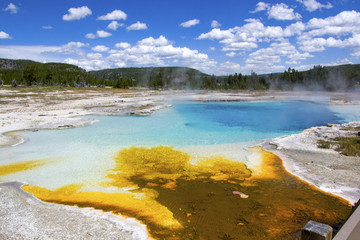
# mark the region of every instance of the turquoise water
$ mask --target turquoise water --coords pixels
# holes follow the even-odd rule
[[[43,130],[35,132],[29,131],[20,134],[26,139],[26,143],[12,148],[1,149],[0,151],[8,151],[11,156],[31,157],[44,158],[49,156],[49,152],[54,155],[65,155],[74,153],[84,147],[89,151],[105,149],[112,146],[121,147],[136,145],[146,146],[167,145],[172,146],[205,145],[255,141],[300,132],[308,127],[325,125],[329,123],[341,123],[345,121],[344,117],[329,109],[327,105],[312,102],[297,101],[293,102],[221,102],[205,103],[183,102],[174,103],[172,108],[163,109],[149,116],[85,116],[99,121],[90,126],[61,130]]]
[[[91,126],[62,130],[47,130],[35,132],[27,132],[22,135],[31,141],[33,145],[42,145],[42,141],[63,145],[74,144],[79,142],[101,146],[109,146],[116,145],[120,146],[143,145],[147,146],[162,145],[178,146],[219,144],[260,140],[298,132],[310,127],[343,122],[343,118],[331,110],[325,105],[316,103],[300,102],[259,102],[203,103],[175,103],[172,108],[162,110],[150,116],[87,116],[100,121]]]
[[[16,147],[0,148],[0,164],[5,164],[13,162],[41,159],[58,159],[59,161],[46,167],[12,175],[6,176],[6,180],[21,180],[48,187],[47,184],[54,187],[76,182],[84,182],[90,173],[91,178],[98,177],[100,179],[106,175],[103,170],[114,164],[112,158],[119,149],[133,145],[144,146],[150,146],[165,145],[179,147],[198,145],[208,145],[256,141],[296,133],[313,126],[325,125],[329,123],[341,123],[347,121],[346,116],[349,111],[336,112],[326,105],[312,102],[295,101],[293,102],[215,102],[209,103],[187,102],[173,102],[173,107],[161,110],[149,116],[85,116],[99,121],[89,126],[60,130],[43,130],[35,132],[30,131],[21,133],[27,142]]]

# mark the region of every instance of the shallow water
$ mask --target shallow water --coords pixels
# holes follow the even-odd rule
[[[296,101],[292,102],[214,102],[210,103],[188,102],[173,102],[173,107],[161,110],[150,116],[85,116],[100,120],[91,126],[60,130],[22,131],[21,136],[26,139],[25,143],[17,146],[0,149],[0,165],[5,170],[0,172],[0,181],[17,180],[28,182],[31,186],[25,189],[46,201],[83,206],[91,206],[105,210],[109,210],[142,220],[149,226],[153,235],[162,238],[169,238],[170,234],[179,239],[189,238],[196,239],[201,237],[230,239],[245,232],[243,239],[261,239],[266,236],[281,236],[301,227],[314,213],[319,221],[329,219],[329,224],[335,224],[346,216],[349,207],[345,202],[318,192],[297,179],[291,177],[282,169],[280,160],[271,156],[269,164],[277,166],[273,174],[247,180],[239,176],[243,174],[249,177],[249,170],[241,162],[245,162],[248,167],[261,155],[248,150],[249,146],[262,140],[299,132],[309,127],[324,125],[328,123],[343,123],[360,116],[349,108],[337,108],[314,102]],[[147,160],[136,168],[117,161],[117,155],[130,150],[138,152],[140,161]],[[157,167],[161,158],[165,170],[177,164],[167,162],[178,158],[178,154],[186,157],[187,166],[180,167],[182,171],[167,172]],[[287,212],[286,221],[280,216],[276,217],[287,223],[287,233],[278,233],[272,216],[279,212]],[[232,191],[240,191],[250,195],[249,200],[242,200]],[[269,224],[261,230],[257,230],[257,222],[267,220]],[[235,179],[227,169],[242,169]],[[214,227],[227,219],[231,219],[219,231]],[[299,189],[308,191],[308,195],[303,197],[296,195]],[[170,223],[177,227],[181,225],[181,231],[165,227]],[[160,145],[175,147],[174,151],[167,148],[149,148]],[[197,150],[206,152],[193,162]],[[315,195],[317,199],[315,206],[307,207]],[[298,218],[295,214],[300,214],[301,221],[294,224],[289,223]],[[290,195],[293,208],[287,209]],[[148,148],[130,148],[135,145]],[[315,210],[324,205],[324,210]],[[153,216],[159,216],[160,222]],[[222,206],[220,209],[211,206]],[[336,204],[336,209],[331,209]]]
[[[164,109],[157,112],[150,116],[85,116],[89,118],[100,120],[91,126],[60,130],[47,130],[22,132],[21,136],[26,139],[26,143],[15,147],[5,148],[0,149],[0,165],[8,164],[16,162],[31,161],[46,159],[52,159],[52,163],[39,169],[3,176],[2,180],[20,180],[52,189],[57,188],[65,184],[89,182],[98,182],[107,177],[105,171],[114,165],[112,158],[120,149],[134,145],[150,147],[160,145],[173,146],[177,148],[198,145],[214,145],[243,142],[244,143],[266,139],[299,132],[313,126],[324,125],[328,123],[340,123],[346,121],[344,110],[336,112],[330,109],[327,105],[312,102],[295,101],[291,102],[213,102],[209,103],[189,102],[174,102],[172,108]],[[241,156],[236,160],[247,161],[246,153],[241,152]]]

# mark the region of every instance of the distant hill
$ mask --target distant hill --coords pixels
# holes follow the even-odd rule
[[[41,63],[29,60],[0,59],[0,77],[4,82],[4,84],[10,85],[15,81],[17,85],[24,85],[29,86],[33,85],[54,86],[83,86],[91,84],[94,85],[104,85],[104,83],[101,79],[97,79],[92,75],[88,73],[83,69],[75,65],[60,63]]]
[[[33,64],[37,62],[35,62],[30,60],[19,60],[5,59],[1,59],[0,57],[0,69],[3,70],[8,70],[21,69],[27,65]]]
[[[200,88],[202,80],[209,75],[201,72],[195,69],[184,67],[147,67],[145,68],[123,68],[107,69],[96,71],[90,71],[90,73],[97,77],[113,82],[117,81],[120,79],[127,79],[132,81],[138,86],[154,88],[160,88],[183,89],[196,89]]]
[[[83,69],[74,65],[61,63],[41,63],[29,60],[0,59],[0,78],[3,79],[5,84],[10,84],[14,78],[20,85],[29,85],[25,78],[29,74],[24,74],[30,71],[34,76],[30,84],[45,85],[56,85],[71,86],[86,85],[111,86],[119,88],[140,87],[144,87],[156,89],[200,89],[203,78],[209,76],[195,69],[184,67],[158,67],[136,68],[121,68],[107,69],[87,72]]]
[[[41,63],[30,60],[22,60],[2,59],[0,57],[0,70],[21,70],[25,67],[29,65],[35,65],[40,68],[47,69],[54,69],[70,71],[80,71],[85,72],[85,70],[77,66],[69,64],[61,63]]]
[[[285,90],[294,90],[298,89],[309,90],[323,90],[330,91],[349,90],[353,90],[359,87],[360,81],[360,64],[344,64],[346,65],[328,66],[315,66],[311,69],[304,71],[299,71],[290,68],[282,73],[278,73],[270,74],[263,75],[270,84],[270,88],[274,89]]]
[[[255,72],[250,75],[243,75],[240,73],[236,73],[226,76],[216,76],[203,73],[195,69],[184,67],[160,67],[122,68],[106,69],[87,72],[83,69],[75,65],[60,63],[41,63],[29,60],[0,59],[0,78],[6,84],[11,85],[14,81],[18,84],[28,86],[34,85],[53,86],[70,86],[74,87],[97,86],[99,87],[110,86],[117,88],[124,88],[143,87],[153,89],[199,89],[222,90],[266,90],[270,89],[277,90],[323,90],[327,91],[352,90],[358,90],[360,87],[360,64],[352,64],[333,66],[316,66],[306,71],[300,71],[290,68],[282,73],[276,73],[257,75]]]

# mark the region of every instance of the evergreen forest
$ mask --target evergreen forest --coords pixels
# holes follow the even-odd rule
[[[334,66],[316,66],[306,71],[300,71],[290,68],[281,73],[263,74],[259,75],[253,72],[249,75],[244,75],[241,73],[236,73],[226,76],[218,76],[205,74],[195,69],[183,67],[159,67],[137,68],[123,68],[107,69],[87,72],[83,69],[73,65],[61,63],[41,63],[28,60],[22,60],[0,59],[0,86],[9,85],[13,87],[22,86],[28,87],[37,85],[42,86],[77,87],[77,88],[94,87],[102,88],[109,87],[124,89],[135,88],[162,89],[183,89],[196,90],[200,89],[215,90],[284,90],[288,91],[297,90],[351,91],[359,89],[360,77],[360,64],[353,64]]]

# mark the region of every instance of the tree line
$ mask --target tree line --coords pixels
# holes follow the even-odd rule
[[[268,83],[269,81],[271,89],[282,90],[293,90],[297,89],[312,90],[322,90],[331,91],[348,90],[352,90],[359,86],[360,78],[360,65],[345,65],[330,67],[326,67],[318,65],[309,70],[300,72],[294,68],[290,68],[282,73],[278,74],[271,74],[266,76]]]
[[[253,72],[252,71],[251,75],[242,75],[241,73],[227,76],[228,77],[218,77],[213,75],[208,77],[204,77],[201,85],[201,89],[222,90],[268,90],[270,85],[269,84],[264,76],[260,76]]]
[[[326,67],[318,65],[307,71],[299,71],[293,68],[289,68],[282,73],[278,73],[258,75],[254,72],[249,75],[236,74],[220,77],[212,75],[203,77],[201,87],[201,89],[222,90],[290,90],[323,90],[328,91],[353,90],[358,87],[360,87],[360,65],[345,65],[330,67]]]
[[[29,64],[19,69],[15,68],[11,69],[0,69],[0,78],[3,82],[3,84],[15,86],[32,86],[36,85],[45,86],[53,86],[76,87],[84,87],[92,85],[99,86],[103,86],[111,84],[88,73],[84,70],[75,66],[66,64],[44,64],[36,63],[34,64]]]
[[[293,68],[289,68],[282,73],[265,74],[259,75],[252,71],[250,75],[245,75],[237,73],[226,76],[222,76],[208,75],[191,68],[175,67],[135,68],[130,68],[108,69],[88,72],[74,65],[58,63],[47,63],[45,64],[21,60],[20,65],[16,66],[16,60],[11,60],[11,67],[4,67],[4,58],[0,64],[0,85],[25,86],[31,86],[35,85],[50,86],[76,87],[80,88],[93,86],[102,87],[111,86],[109,87],[125,89],[136,87],[143,87],[153,89],[198,89],[221,90],[293,90],[297,89],[312,90],[325,90],[329,91],[346,90],[352,90],[359,86],[360,78],[360,65],[346,65],[330,67],[316,66],[307,71],[299,71]]]

